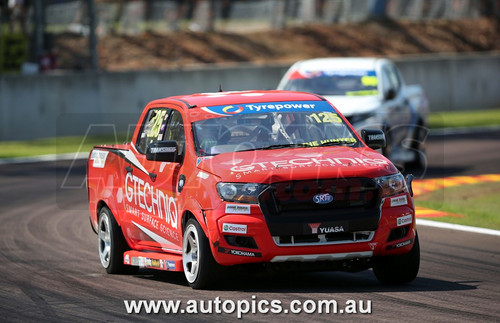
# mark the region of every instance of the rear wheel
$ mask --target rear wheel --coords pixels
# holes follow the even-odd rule
[[[412,140],[411,146],[411,150],[413,150],[415,155],[413,160],[407,164],[408,167],[417,169],[426,167],[425,166],[426,159],[425,154],[425,147],[424,142],[426,134],[425,128],[423,127],[422,122],[419,122],[416,128],[414,136]]]
[[[108,207],[102,207],[99,212],[98,229],[98,248],[99,256],[102,266],[105,268],[107,273],[112,274],[128,273],[132,272],[135,267],[128,266],[123,264],[123,253],[129,249],[121,230]]]
[[[414,280],[418,274],[420,261],[420,252],[418,235],[416,235],[414,244],[410,252],[407,254],[395,256],[385,256],[374,258],[373,271],[379,281],[384,284],[392,284],[392,285],[408,283]]]
[[[196,289],[201,289],[209,286],[213,283],[217,267],[217,264],[213,257],[208,240],[198,222],[193,217],[187,221],[184,231],[183,240],[183,267],[186,278],[190,286]]]

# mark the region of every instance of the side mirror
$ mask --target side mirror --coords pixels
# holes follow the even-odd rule
[[[167,141],[160,141],[152,142],[148,147],[146,152],[146,156],[147,160],[155,161],[170,162],[177,162],[178,158],[178,149],[176,141],[169,140]]]
[[[385,100],[391,100],[395,98],[397,94],[395,90],[396,89],[391,88],[390,89],[389,88],[385,94]]]
[[[377,149],[384,148],[386,145],[386,140],[384,132],[382,130],[374,129],[363,129],[361,132],[361,136],[363,140],[368,147],[373,149]]]

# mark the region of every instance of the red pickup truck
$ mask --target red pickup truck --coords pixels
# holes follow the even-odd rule
[[[385,136],[381,130],[363,130],[360,136],[333,105],[319,95],[284,91],[246,91],[198,94],[172,97],[153,101],[147,105],[140,117],[131,142],[121,145],[95,146],[90,154],[87,167],[87,182],[91,225],[98,237],[98,250],[101,263],[108,273],[118,273],[141,267],[184,272],[188,283],[194,288],[204,288],[216,282],[221,269],[225,266],[255,263],[280,270],[293,266],[332,270],[359,271],[371,268],[382,283],[398,284],[412,281],[418,273],[420,254],[411,189],[411,176],[404,177],[388,159],[375,151],[385,145]]]

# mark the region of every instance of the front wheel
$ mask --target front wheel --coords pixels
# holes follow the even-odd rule
[[[408,254],[393,256],[384,256],[378,257],[374,260],[373,269],[374,274],[381,283],[393,285],[409,283],[415,279],[419,271],[420,257],[420,252],[418,235],[416,233],[414,245]]]
[[[199,289],[208,287],[214,280],[217,264],[214,259],[210,248],[208,239],[205,235],[200,225],[195,219],[192,218],[187,221],[184,231],[183,238],[183,250],[182,254],[183,258],[183,265],[184,273],[189,284],[192,288]]]

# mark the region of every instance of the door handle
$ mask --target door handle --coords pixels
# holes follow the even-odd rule
[[[128,173],[132,173],[133,171],[133,169],[130,165],[126,167],[125,168],[127,172]]]

